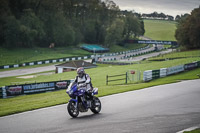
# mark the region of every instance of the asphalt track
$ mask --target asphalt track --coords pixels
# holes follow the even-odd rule
[[[55,70],[55,65],[49,65],[51,66],[47,66],[32,68],[24,68],[13,70],[9,70],[8,68],[8,71],[4,71],[0,72],[0,78],[7,77],[17,76],[30,74],[35,73],[37,73],[47,71]]]
[[[0,117],[0,133],[83,133],[127,133],[173,133],[195,126],[200,126],[200,80],[192,80],[188,81],[184,81],[177,83],[152,87],[140,90],[107,96],[100,98],[102,105],[102,110],[100,114],[95,115],[90,112],[85,113],[81,113],[78,118],[74,119],[69,116],[66,109],[67,104],[31,111],[14,115],[4,117]]]
[[[172,52],[172,49],[169,49],[165,51],[156,52],[147,54],[140,56],[133,57],[126,59],[122,59],[118,61],[125,62],[139,61],[145,60],[143,59],[148,59],[148,58],[157,56],[162,54],[166,54]]]

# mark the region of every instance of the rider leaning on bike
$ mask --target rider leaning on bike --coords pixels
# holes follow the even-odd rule
[[[77,69],[77,75],[74,82],[77,83],[78,87],[80,88],[84,88],[86,91],[86,93],[89,97],[91,93],[93,89],[93,87],[91,81],[91,79],[89,75],[85,73],[84,69],[85,68],[81,67]]]

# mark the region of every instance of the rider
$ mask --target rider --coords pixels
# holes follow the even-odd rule
[[[85,88],[86,89],[86,93],[91,99],[91,93],[93,89],[92,82],[91,84],[91,79],[89,75],[85,73],[84,69],[85,68],[81,67],[77,69],[77,75],[74,82],[77,83],[79,88]]]

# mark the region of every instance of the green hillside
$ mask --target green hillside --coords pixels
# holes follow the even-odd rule
[[[81,56],[85,55],[92,54],[77,47],[65,47],[57,48],[57,47],[52,49],[48,48],[41,48],[37,47],[33,48],[23,48],[9,49],[1,48],[0,46],[0,55],[1,59],[0,62],[0,66],[2,65],[6,65],[17,64],[27,62],[42,60],[50,59],[67,57],[72,56]],[[145,36],[158,40],[175,40],[174,36],[175,30],[176,29],[175,22],[166,21],[150,20],[144,20],[145,28],[145,32],[146,30]],[[129,44],[124,47],[117,45],[115,45],[110,48],[110,52],[114,52],[123,51],[131,49],[135,49],[146,46],[144,45],[139,44],[132,45],[134,44]]]
[[[176,40],[174,36],[175,34],[176,26],[176,22],[171,21],[157,20],[144,20],[145,30],[145,34],[144,36],[151,38],[155,40],[165,40],[174,41]]]

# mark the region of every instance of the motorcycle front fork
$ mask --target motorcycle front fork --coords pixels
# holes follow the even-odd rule
[[[76,96],[76,100],[75,107],[78,108],[78,96]]]

